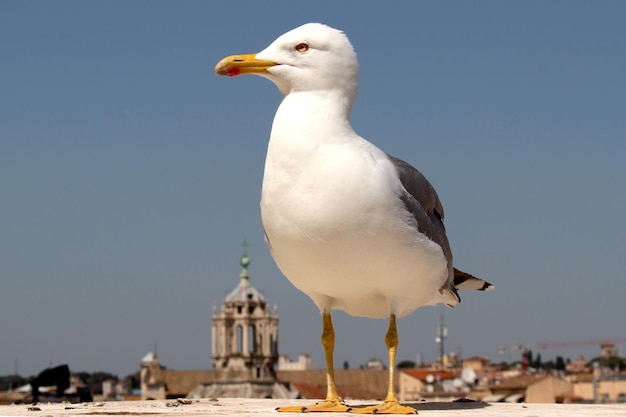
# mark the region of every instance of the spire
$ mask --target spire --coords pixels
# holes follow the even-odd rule
[[[240,260],[240,264],[242,268],[240,275],[239,274],[240,279],[239,283],[235,289],[228,294],[224,300],[226,302],[256,302],[265,303],[264,296],[251,285],[250,282],[248,268],[250,264],[250,258],[248,257],[246,249],[248,245],[244,239],[243,246],[244,250]]]
[[[239,287],[250,287],[248,268],[249,264],[250,264],[250,260],[247,254],[247,249],[248,245],[245,239],[242,245],[244,249],[243,254],[240,260],[240,264],[243,268],[240,274],[240,282]]]

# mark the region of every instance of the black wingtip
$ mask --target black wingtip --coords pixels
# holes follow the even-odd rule
[[[456,289],[463,290],[469,290],[488,291],[494,289],[494,285],[482,279],[476,277],[470,274],[460,270],[454,267],[454,285]]]

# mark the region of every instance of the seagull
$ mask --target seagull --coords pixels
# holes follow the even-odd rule
[[[415,408],[401,405],[395,392],[394,373],[398,337],[396,318],[408,315],[419,307],[441,303],[452,306],[460,302],[458,289],[485,290],[493,288],[491,284],[454,268],[451,251],[443,223],[444,211],[435,189],[419,171],[406,162],[388,154],[356,133],[350,124],[350,113],[357,93],[359,68],[357,57],[347,36],[341,31],[319,23],[308,23],[284,34],[259,53],[224,57],[216,66],[215,74],[230,76],[255,74],[273,81],[283,96],[273,121],[266,158],[260,207],[267,244],[278,267],[294,286],[309,296],[321,312],[323,327],[321,339],[325,354],[327,379],[327,395],[324,401],[307,406],[281,407],[276,410],[289,412],[330,411],[360,413],[415,414]],[[366,407],[350,407],[340,398],[335,384],[333,358],[335,334],[331,318],[332,310],[342,310],[353,316],[390,319],[385,339],[389,363],[389,382],[387,395],[382,404]]]

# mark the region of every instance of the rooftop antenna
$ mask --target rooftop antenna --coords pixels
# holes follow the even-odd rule
[[[444,367],[444,342],[447,337],[447,328],[445,324],[443,312],[440,316],[440,322],[438,327],[437,334],[436,342],[439,346],[440,358],[440,363],[442,370]]]
[[[16,356],[15,361],[14,375],[17,376],[18,376],[18,359]],[[9,381],[9,387],[8,391],[11,392],[13,391],[13,379],[12,377]]]

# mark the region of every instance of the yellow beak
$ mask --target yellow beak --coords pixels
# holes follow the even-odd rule
[[[265,72],[270,67],[277,65],[274,61],[258,60],[255,58],[257,54],[248,54],[246,55],[236,55],[228,56],[219,61],[215,68],[215,74],[219,75],[234,76],[242,74],[252,74]]]

